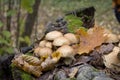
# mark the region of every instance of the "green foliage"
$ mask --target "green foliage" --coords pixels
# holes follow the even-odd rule
[[[35,1],[36,0],[21,0],[21,4],[22,8],[26,10],[30,13],[34,12],[33,11],[32,6],[34,5]]]
[[[32,79],[31,75],[26,73],[22,71],[22,76],[21,74],[22,80],[32,80]]]
[[[10,38],[11,35],[9,31],[2,31],[3,36],[6,38]]]
[[[12,74],[13,78],[14,78],[18,77],[15,75],[18,74],[21,76],[22,80],[33,80],[33,77],[29,74],[25,72],[24,71],[19,69],[12,63],[10,64],[12,65],[10,65],[12,69]]]
[[[0,51],[0,55],[3,55],[5,53],[13,53],[13,49],[11,45],[12,42],[10,38],[11,36],[10,32],[5,30],[0,33],[1,34],[0,37],[0,48],[1,46]]]
[[[83,23],[81,19],[82,18],[77,17],[73,15],[67,15],[69,16],[65,16],[66,21],[67,19],[68,24],[68,28],[69,32],[70,32],[74,33],[77,29],[81,28]]]
[[[16,10],[11,10],[7,12],[7,16],[12,16],[16,14]]]
[[[4,25],[0,20],[0,28]]]
[[[24,42],[28,44],[29,46],[31,43],[30,38],[27,36],[23,37],[19,37],[20,42]]]

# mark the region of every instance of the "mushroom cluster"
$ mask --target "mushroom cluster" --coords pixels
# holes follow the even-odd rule
[[[34,51],[32,56],[28,55],[23,55],[23,54],[19,56],[12,61],[15,65],[23,70],[36,76],[37,77],[39,77],[42,73],[44,71],[51,70],[60,59],[61,58],[69,58],[73,60],[74,58],[75,53],[76,53],[73,47],[73,45],[75,45],[79,43],[79,39],[77,38],[75,34],[71,33],[69,33],[63,34],[62,32],[58,31],[52,31],[50,32],[45,35],[44,39],[41,40],[38,44],[38,46],[35,46]]]
[[[63,60],[64,64],[66,59],[74,60],[74,56],[79,53],[78,52],[79,47],[84,47],[84,45],[80,45],[81,41],[80,40],[82,37],[76,34],[70,33],[65,33],[65,34],[59,31],[52,31],[48,33],[47,33],[43,39],[33,48],[33,54],[32,56],[28,55],[22,54],[14,58],[14,60],[12,60],[12,63],[16,65],[16,66],[29,73],[34,75],[34,76],[38,77],[43,73],[41,72],[47,71],[53,69],[60,59],[63,59],[64,61]],[[105,66],[109,68],[113,68],[114,66],[113,64],[117,65],[116,64],[120,63],[120,59],[117,58],[118,57],[120,58],[120,36],[118,37],[117,35],[113,34],[109,31],[108,30],[104,30],[104,32],[103,36],[106,36],[105,41],[101,43],[106,44],[112,43],[111,44],[115,43],[119,43],[118,45],[113,48],[113,51],[105,55],[103,55],[103,58]],[[89,34],[93,34],[93,29],[89,29],[87,33]],[[96,50],[98,50],[101,45],[96,48],[96,46],[93,51]],[[86,47],[82,49],[85,49],[86,51]],[[69,62],[68,60],[68,62],[67,65]],[[94,36],[93,38],[95,38]]]
[[[72,46],[73,45],[79,43],[79,39],[77,38],[75,34],[71,33],[68,33],[64,34],[58,31],[52,31],[46,34],[44,39],[43,40],[39,42],[39,46],[38,47],[34,49],[34,55],[38,57],[43,57],[52,55],[53,52],[59,52],[62,58],[63,57],[73,57],[75,54],[75,52]]]

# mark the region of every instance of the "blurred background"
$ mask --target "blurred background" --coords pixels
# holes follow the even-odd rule
[[[15,47],[19,49],[20,47],[27,46],[31,45],[36,39],[36,37],[41,37],[42,34],[44,30],[44,26],[48,25],[46,24],[55,20],[59,17],[64,16],[65,13],[73,10],[91,6],[94,6],[96,10],[95,15],[95,23],[100,26],[105,27],[111,30],[115,33],[118,34],[120,33],[119,31],[120,29],[119,24],[116,19],[114,15],[114,12],[112,6],[112,0],[0,0],[0,55],[2,55],[5,53],[9,54],[12,53],[13,53],[13,48]]]

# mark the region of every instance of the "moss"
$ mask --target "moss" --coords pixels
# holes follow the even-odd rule
[[[11,64],[12,70],[12,75],[15,80],[19,79],[20,80],[33,80],[33,77],[29,74],[19,69],[13,64]]]
[[[26,73],[22,71],[22,74],[21,72],[22,75],[21,74],[22,79],[23,80],[33,80],[31,75]]]

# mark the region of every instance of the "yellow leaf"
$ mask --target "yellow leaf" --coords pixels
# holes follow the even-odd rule
[[[59,52],[53,52],[52,55],[52,59],[57,62],[58,62],[61,57],[61,53]]]

